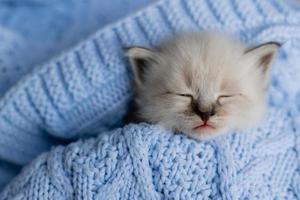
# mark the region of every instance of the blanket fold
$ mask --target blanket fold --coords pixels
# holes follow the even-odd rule
[[[94,0],[76,1],[78,0],[50,0],[46,1],[34,0],[0,0],[0,97],[2,98],[7,90],[15,86],[16,82],[34,69],[36,65],[40,66],[56,55],[58,55],[69,48],[90,35],[103,26],[135,11],[151,2],[153,0],[132,0],[124,4],[119,0],[102,1]],[[8,146],[14,146],[14,143],[19,144],[18,131],[22,136],[24,131],[24,126],[35,134],[39,135],[40,139],[37,139],[32,136],[27,136],[28,140],[45,141],[41,145],[37,145],[34,155],[29,155],[25,152],[24,157],[33,157],[43,151],[47,150],[52,145],[58,143],[62,144],[70,141],[61,137],[59,140],[50,136],[46,127],[42,127],[38,129],[31,127],[37,127],[38,125],[29,120],[25,121],[21,126],[15,127],[15,124],[10,122],[12,118],[8,118],[7,128],[14,129],[2,134],[10,134],[3,139],[5,144],[4,149]],[[7,154],[5,157],[0,156],[0,190],[13,174],[16,175],[18,168],[24,164],[20,155],[20,162],[10,156],[10,152],[2,150],[2,154]],[[18,119],[24,109],[21,107],[16,114],[12,114]],[[21,135],[22,140],[28,146],[36,144],[26,142]],[[17,154],[22,155],[22,147]],[[20,124],[20,119],[16,121]],[[16,132],[12,136],[11,132]]]

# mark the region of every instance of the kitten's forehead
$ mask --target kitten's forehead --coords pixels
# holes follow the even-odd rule
[[[163,45],[162,48],[163,59],[166,59],[168,63],[168,68],[172,68],[171,74],[170,78],[176,81],[178,86],[183,86],[183,83],[177,82],[178,80],[184,81],[185,85],[191,88],[197,92],[202,96],[213,94],[223,82],[221,81],[225,78],[227,83],[232,82],[233,77],[238,71],[236,62],[239,58],[244,49],[244,48],[240,43],[231,40],[227,38],[214,35],[211,35],[187,34]]]
[[[209,33],[197,34],[189,33],[191,34],[186,34],[179,36],[176,38],[166,42],[162,44],[161,48],[163,53],[166,53],[167,55],[179,57],[186,59],[191,59],[196,60],[193,58],[198,58],[204,61],[208,60],[215,61],[210,58],[218,58],[217,60],[223,59],[229,56],[233,57],[238,56],[245,50],[245,46],[242,43],[224,35],[220,35],[215,33]]]

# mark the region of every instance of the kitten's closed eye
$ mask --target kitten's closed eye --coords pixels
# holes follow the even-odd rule
[[[180,93],[168,91],[169,92],[164,93],[166,94],[177,95],[175,96],[185,97],[193,99],[194,98],[192,94],[186,93]]]
[[[193,98],[193,95],[184,93],[175,93],[176,95],[184,97]]]
[[[220,104],[224,103],[226,100],[231,100],[232,98],[242,96],[242,94],[238,93],[240,94],[227,94],[219,95],[217,99],[217,103]]]

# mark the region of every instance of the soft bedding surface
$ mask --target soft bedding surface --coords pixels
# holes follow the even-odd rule
[[[152,0],[133,0],[127,1],[125,5],[122,0],[98,1],[100,0],[49,0],[45,1],[37,0],[0,0],[0,97],[3,97],[7,91],[15,86],[17,82],[34,69],[73,46],[86,38],[98,29],[123,17],[132,14],[143,7],[152,2]],[[5,157],[0,156],[0,190],[7,181],[18,172],[22,164],[18,162],[12,162]],[[44,146],[44,150],[49,149],[50,145]],[[38,147],[36,150],[37,154],[42,151]],[[10,145],[14,145],[14,141],[11,141]],[[8,141],[0,138],[3,142]]]

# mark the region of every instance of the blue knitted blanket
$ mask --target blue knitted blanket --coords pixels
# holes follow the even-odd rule
[[[154,0],[131,0],[124,4],[122,0],[98,1],[100,0],[49,0],[45,1],[39,0],[0,0],[0,98],[23,77],[35,68],[55,56],[73,46],[81,40],[88,37],[93,32],[109,23],[113,22],[125,15],[135,11]],[[20,160],[10,160],[10,153],[1,153],[0,158],[0,191],[7,182],[20,171],[21,166],[26,163]],[[47,150],[54,144],[63,142],[61,140],[53,139],[50,132],[45,131],[42,124],[37,134],[42,135],[44,142],[38,144],[32,152],[36,155],[43,151]],[[1,143],[12,146],[20,142],[13,137],[24,138],[25,134],[19,134],[20,128],[13,130],[14,134],[9,133],[9,138],[0,137]],[[19,151],[19,157],[23,158],[23,153]],[[1,151],[6,151],[6,147],[2,147]],[[29,140],[36,140],[31,135]],[[31,120],[30,124],[35,122]],[[8,128],[7,124],[3,126]],[[27,158],[27,162],[31,160]],[[0,133],[1,135],[7,133]]]
[[[4,190],[0,195],[0,199],[166,199],[300,199],[300,130],[300,66],[300,5],[295,1],[267,0],[162,0],[154,3],[147,8],[114,24],[107,26],[72,49],[33,70],[5,93],[0,101],[0,158],[11,163],[23,165],[54,145],[76,138],[99,134],[97,138],[81,140],[66,146],[55,147],[48,153],[43,153],[23,170]],[[132,93],[128,64],[123,55],[122,47],[132,45],[153,46],[166,37],[186,30],[215,30],[228,32],[248,43],[254,44],[270,41],[276,41],[283,44],[272,72],[272,78],[269,93],[269,114],[258,127],[238,133],[231,133],[211,141],[199,142],[180,135],[174,135],[153,125],[141,124],[132,124],[123,128],[113,129],[122,125],[122,118],[127,110],[127,105]]]

